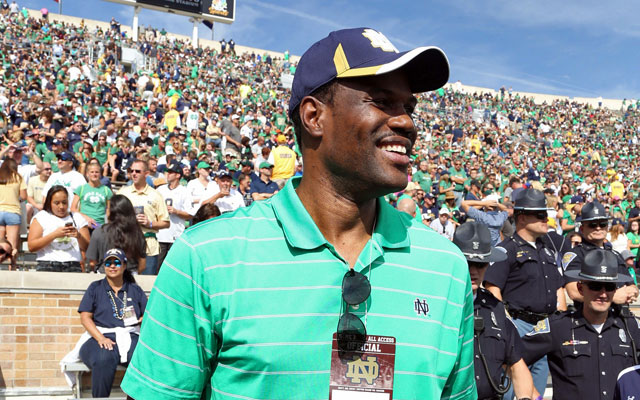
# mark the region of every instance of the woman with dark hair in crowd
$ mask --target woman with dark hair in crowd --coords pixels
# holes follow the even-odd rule
[[[27,199],[26,184],[17,170],[17,162],[12,158],[5,158],[0,169],[0,238],[5,238],[12,244],[11,264],[9,268],[15,267],[15,257],[17,253],[19,238],[19,232],[22,219],[21,212],[20,201]]]
[[[37,213],[32,219],[28,235],[28,251],[37,253],[37,271],[65,272],[83,272],[85,267],[81,263],[81,252],[87,249],[90,238],[86,220],[78,213],[69,213],[69,201],[66,187],[59,185],[54,185],[49,190],[43,204],[43,210]]]
[[[133,276],[127,266],[127,258],[124,251],[118,248],[111,248],[106,251],[102,263],[105,268],[105,278],[94,282],[88,287],[78,308],[82,325],[87,331],[80,340],[84,340],[79,351],[79,357],[92,371],[92,397],[97,398],[107,398],[110,394],[118,364],[128,364],[138,341],[140,324],[147,305],[147,298],[142,288],[137,285]]]
[[[219,208],[213,203],[207,203],[199,208],[192,220],[192,226],[198,223],[221,215]]]
[[[128,198],[122,195],[114,195],[111,199],[107,212],[108,223],[99,227],[93,231],[87,252],[86,257],[89,261],[91,270],[95,271],[99,261],[102,260],[104,255],[108,249],[115,247],[121,248],[125,253],[128,260],[127,267],[131,272],[140,273],[145,269],[146,243],[144,236],[139,224],[137,223],[135,211],[132,204]]]

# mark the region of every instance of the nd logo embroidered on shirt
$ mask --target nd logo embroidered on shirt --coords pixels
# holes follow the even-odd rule
[[[415,302],[414,303],[414,310],[419,317],[422,314],[427,315],[429,311],[429,306],[426,300],[427,299],[422,299],[416,298]]]
[[[360,384],[362,379],[366,380],[367,384],[372,385],[379,375],[379,367],[376,356],[366,356],[366,360],[362,359],[358,356],[354,356],[354,360],[350,362],[347,362],[347,371],[345,376],[351,379],[352,384]]]
[[[386,52],[393,52],[397,53],[399,52],[395,46],[381,33],[372,29],[365,29],[362,35],[369,39],[373,48],[379,48]]]

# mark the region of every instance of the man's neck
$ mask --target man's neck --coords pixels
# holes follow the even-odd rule
[[[538,238],[543,235],[535,233],[534,233],[524,228],[521,228],[516,231],[519,236],[524,240],[528,242],[536,242],[537,238]]]
[[[583,308],[583,315],[585,319],[592,325],[597,325],[604,324],[608,317],[609,311],[603,312],[597,312],[592,310],[585,305]]]
[[[168,184],[170,190],[172,190],[179,186],[180,181],[176,179]]]
[[[146,181],[144,181],[140,184],[138,183],[134,183],[134,188],[139,191],[144,190],[147,185]]]
[[[261,175],[260,178],[264,183],[268,183],[270,182],[270,178],[264,175]]]
[[[326,240],[334,245],[339,254],[348,262],[350,266],[354,266],[360,253],[372,235],[377,211],[377,201],[375,197],[361,201],[348,197],[348,192],[338,190],[329,182],[309,179],[305,181],[304,176],[296,191],[305,208]]]

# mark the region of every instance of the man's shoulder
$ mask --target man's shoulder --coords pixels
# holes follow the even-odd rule
[[[220,239],[235,237],[240,237],[252,239],[257,239],[272,235],[274,230],[282,231],[277,221],[270,199],[266,200],[253,202],[251,206],[239,208],[235,211],[227,213],[217,217],[197,224],[187,229],[182,237],[186,243],[192,246],[197,246],[204,242],[210,242],[214,243]],[[223,247],[229,244],[224,242]]]

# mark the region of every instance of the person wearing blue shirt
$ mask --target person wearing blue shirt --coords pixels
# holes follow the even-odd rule
[[[91,336],[80,348],[80,358],[92,371],[92,396],[98,398],[109,397],[117,366],[121,364],[129,364],[138,340],[139,328],[147,303],[147,297],[143,290],[137,285],[133,276],[126,268],[127,261],[124,251],[120,249],[110,249],[105,254],[103,263],[106,277],[91,284],[86,291],[78,308],[83,326]]]
[[[279,188],[276,182],[271,181],[271,177],[273,170],[273,165],[268,162],[264,161],[259,165],[260,175],[260,179],[252,182],[250,189],[250,193],[254,201],[263,200],[269,198],[278,192]]]

